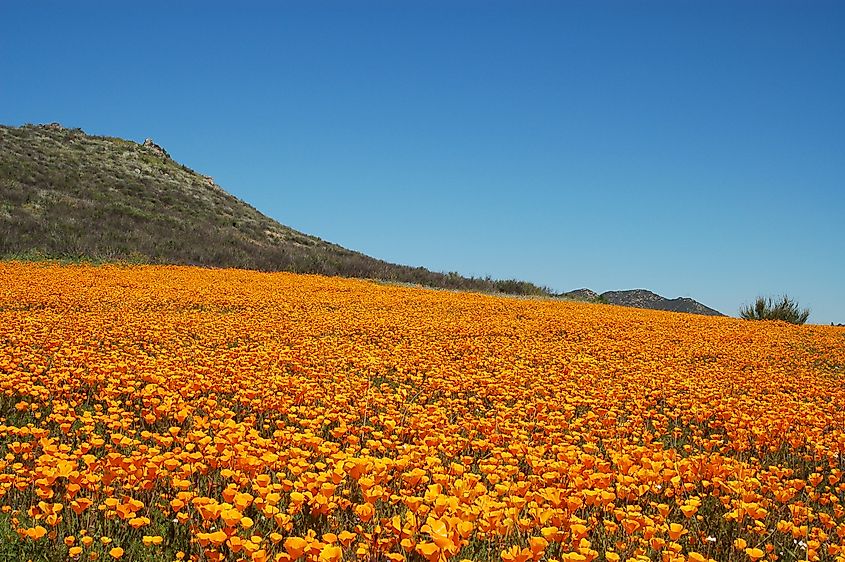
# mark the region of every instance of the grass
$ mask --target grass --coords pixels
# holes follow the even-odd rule
[[[49,540],[33,541],[18,535],[13,529],[12,516],[7,513],[0,513],[0,561],[62,562],[75,559],[69,555],[70,545],[65,544],[57,537],[46,536]],[[171,562],[178,559],[180,551],[184,555],[188,552],[179,550],[171,543],[164,547],[145,547],[139,537],[136,541],[127,543],[122,559],[134,562]],[[101,540],[93,540],[90,547],[86,547],[84,557],[76,557],[77,560],[94,560],[93,555],[98,560],[113,560],[109,553],[113,546],[111,542],[105,543]],[[150,526],[144,534],[153,534],[164,531],[166,526],[160,522],[157,526]],[[187,535],[183,537],[186,550],[190,551],[190,543]]]

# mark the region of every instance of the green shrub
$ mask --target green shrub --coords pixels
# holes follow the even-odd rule
[[[810,314],[809,308],[800,309],[797,302],[785,295],[777,300],[767,297],[758,297],[753,305],[748,305],[740,309],[740,315],[743,319],[750,320],[778,320],[796,324],[804,324],[807,320]]]

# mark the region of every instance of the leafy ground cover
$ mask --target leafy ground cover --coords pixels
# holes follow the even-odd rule
[[[39,560],[505,560],[842,560],[845,547],[845,460],[845,337],[840,329],[677,314],[571,302],[517,299],[389,286],[341,278],[160,266],[74,266],[9,262],[0,264],[0,557]]]

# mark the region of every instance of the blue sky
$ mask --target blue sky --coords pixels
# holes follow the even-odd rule
[[[646,287],[668,297],[689,296],[731,315],[757,295],[788,293],[812,309],[811,323],[845,322],[845,9],[843,2],[438,2],[324,2],[250,3],[239,11],[224,3],[144,1],[125,8],[110,2],[0,2],[0,124],[58,122],[93,133],[141,140],[150,136],[181,162],[214,178],[221,186],[282,223],[384,260],[473,275],[526,279],[560,291],[586,287],[599,291]]]

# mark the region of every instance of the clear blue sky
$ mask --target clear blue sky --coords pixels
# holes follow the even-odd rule
[[[120,9],[117,2],[0,2],[0,123],[12,125],[55,121],[93,133],[141,140],[150,136],[181,162],[216,179],[220,185],[282,223],[379,258],[444,271],[526,279],[558,290],[647,288],[669,297],[689,296],[731,315],[757,295],[788,293],[813,309],[811,323],[845,322],[845,2],[521,2],[476,1],[251,3],[241,11],[209,2],[147,2]]]

